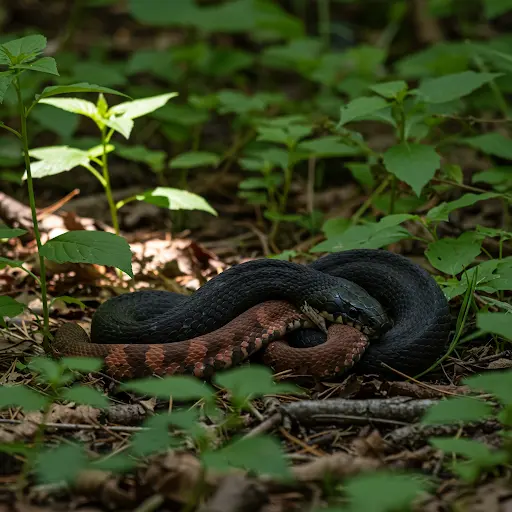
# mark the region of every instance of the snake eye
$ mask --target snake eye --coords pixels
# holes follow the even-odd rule
[[[352,305],[349,309],[349,315],[354,318],[358,316],[358,309],[353,306]]]

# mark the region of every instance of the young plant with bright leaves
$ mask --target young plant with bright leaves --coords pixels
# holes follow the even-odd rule
[[[125,240],[109,233],[96,233],[85,231],[69,232],[54,238],[43,245],[39,230],[33,184],[32,167],[29,154],[27,119],[33,108],[40,102],[53,96],[81,92],[93,92],[117,94],[122,93],[103,87],[84,83],[62,86],[49,86],[36,96],[28,106],[23,103],[20,76],[27,71],[33,71],[58,75],[56,63],[53,58],[40,56],[46,46],[46,38],[40,35],[32,35],[0,45],[0,65],[7,68],[0,76],[0,103],[9,88],[13,87],[16,93],[21,130],[19,131],[0,122],[0,127],[7,130],[21,141],[25,165],[27,186],[34,231],[38,251],[40,272],[36,281],[41,289],[43,316],[41,328],[43,335],[43,343],[46,351],[51,352],[48,342],[49,334],[49,318],[45,258],[60,262],[86,262],[113,265],[131,274],[131,253]],[[3,296],[0,303],[0,316],[3,322],[4,317],[19,314],[25,307],[10,297]],[[9,238],[23,234],[26,230],[12,229],[1,227],[2,238]],[[1,266],[12,265],[20,268],[20,263],[3,258]],[[80,247],[84,243],[92,250],[86,255],[81,254]]]

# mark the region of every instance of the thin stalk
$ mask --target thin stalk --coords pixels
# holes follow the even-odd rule
[[[318,31],[323,41],[325,48],[328,49],[330,48],[330,27],[331,23],[330,18],[330,0],[317,0],[318,12]]]
[[[45,260],[42,251],[42,246],[40,233],[38,224],[37,215],[31,170],[31,166],[29,154],[27,126],[25,110],[22,98],[19,77],[15,78],[15,88],[17,96],[20,119],[21,127],[21,139],[27,176],[27,185],[35,237],[38,251],[40,270],[40,277],[39,281],[41,292],[43,315],[43,347],[46,353],[50,353],[50,347],[48,338],[49,334],[49,315],[47,299],[47,290]]]
[[[377,197],[383,192],[388,185],[391,180],[391,176],[388,175],[384,180],[370,195],[367,199],[355,213],[351,220],[352,224],[356,224],[362,216],[371,205],[375,199]]]
[[[85,165],[86,169],[93,174],[103,187],[106,188],[106,183],[104,178],[93,166],[89,165]],[[100,160],[100,165],[102,166],[103,164]]]
[[[102,143],[103,148],[102,157],[102,165],[104,184],[105,191],[110,211],[113,227],[117,236],[120,233],[116,207],[114,201],[111,188],[110,179],[108,168],[107,151],[108,137],[106,132],[106,128],[104,125],[101,129]]]
[[[509,118],[509,110],[507,102],[502,92],[497,85],[493,78],[488,84],[494,96],[494,98],[503,115],[504,118]],[[478,55],[474,55],[473,58],[477,67],[478,67],[480,72],[487,72],[489,71],[487,67],[482,60]]]
[[[397,181],[396,176],[392,175],[391,186],[391,192],[390,196],[389,215],[392,215],[394,212],[396,197]]]
[[[22,136],[18,131],[0,122],[0,128],[3,128],[13,134],[18,138],[21,140]]]

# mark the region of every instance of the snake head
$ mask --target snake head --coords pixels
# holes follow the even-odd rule
[[[318,320],[318,316],[334,323],[343,323],[354,327],[371,337],[376,336],[388,329],[391,325],[390,320],[383,307],[378,301],[368,294],[366,290],[352,282],[339,278],[340,285],[314,292],[308,299],[302,310],[319,328],[325,332],[325,320],[322,328],[322,322]]]

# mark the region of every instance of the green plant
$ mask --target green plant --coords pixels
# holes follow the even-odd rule
[[[40,102],[69,112],[87,117],[94,121],[100,133],[101,144],[86,151],[66,146],[43,147],[31,150],[29,155],[39,160],[32,165],[33,170],[32,174],[33,178],[39,178],[71,170],[78,166],[84,167],[95,176],[104,189],[109,206],[112,223],[116,234],[119,234],[118,210],[131,201],[140,200],[173,210],[188,209],[204,210],[216,216],[215,210],[201,197],[186,191],[165,187],[159,187],[119,201],[115,203],[112,195],[111,180],[108,167],[108,153],[115,151],[115,145],[111,144],[113,133],[118,132],[128,139],[134,125],[134,119],[144,116],[158,109],[178,93],[167,93],[160,95],[121,103],[109,108],[104,96],[100,94],[96,104],[77,98],[52,98],[39,100]],[[123,155],[133,158],[135,154],[124,149]],[[141,154],[140,150],[136,155],[140,158],[148,153]],[[94,165],[99,166],[99,172]]]
[[[27,119],[31,111],[37,103],[52,96],[73,92],[106,92],[114,94],[121,94],[107,88],[84,83],[65,86],[48,86],[27,106],[23,103],[20,77],[26,70],[59,75],[54,58],[40,56],[46,45],[46,39],[40,35],[34,35],[0,44],[0,65],[8,67],[0,76],[0,101],[2,101],[7,90],[12,86],[16,92],[21,130],[19,131],[0,122],[0,127],[7,130],[21,141],[26,173],[27,186],[33,223],[39,258],[40,272],[39,278],[33,275],[41,289],[43,313],[42,328],[45,350],[50,353],[50,348],[47,342],[49,334],[49,317],[46,278],[45,257],[57,261],[66,261],[100,263],[114,265],[131,275],[131,253],[125,240],[108,233],[76,232],[69,232],[54,238],[43,245],[39,232],[32,176],[32,169],[29,155]],[[3,322],[3,317],[18,312],[22,307],[13,299],[3,296],[0,313]],[[8,238],[25,233],[25,230],[11,230],[4,228],[2,238]],[[2,266],[8,265],[21,266],[19,262],[12,262],[4,257]],[[80,248],[84,245],[88,246],[87,254],[83,254]]]
[[[434,437],[430,438],[430,443],[436,448],[448,455],[452,455],[453,459],[450,464],[450,469],[469,484],[475,483],[483,474],[494,471],[505,465],[510,465],[512,458],[511,430],[512,424],[512,401],[510,395],[510,386],[512,382],[512,372],[508,370],[486,374],[476,375],[464,379],[464,383],[474,392],[485,392],[494,396],[500,407],[495,408],[477,397],[469,396],[465,397],[449,398],[432,407],[425,415],[422,421],[424,425],[459,423],[474,421],[482,421],[488,419],[496,419],[503,425],[503,429],[500,433],[502,440],[502,447],[497,449],[490,448],[483,442],[471,439]],[[507,332],[507,337],[512,339],[512,321],[508,317]],[[462,457],[466,460],[461,461],[458,457]]]
[[[226,441],[227,435],[240,429],[243,425],[240,419],[241,412],[252,408],[251,400],[272,393],[297,393],[299,389],[289,384],[277,384],[273,382],[270,370],[263,367],[237,368],[215,377],[215,385],[229,393],[230,410],[227,414],[216,406],[216,393],[213,387],[190,376],[171,376],[160,379],[152,377],[123,383],[118,389],[164,399],[172,397],[173,401],[181,403],[197,402],[193,409],[179,408],[169,413],[156,413],[143,422],[141,430],[133,435],[129,447],[122,452],[101,457],[87,455],[80,444],[59,445],[48,448],[43,447],[43,436],[52,404],[62,400],[102,408],[109,406],[109,401],[103,394],[88,386],[75,384],[70,388],[66,387],[78,378],[76,372],[97,372],[103,364],[101,360],[82,358],[63,358],[58,362],[43,357],[31,359],[27,369],[38,374],[37,384],[44,387],[40,390],[26,384],[0,387],[0,410],[13,406],[22,408],[26,412],[42,410],[42,418],[32,445],[20,444],[0,444],[0,451],[22,455],[25,459],[20,486],[25,485],[27,477],[33,472],[40,483],[73,483],[80,471],[90,468],[117,471],[126,471],[132,469],[140,459],[175,448],[182,447],[191,442],[197,451],[204,468],[222,471],[237,467],[279,478],[290,478],[289,468],[282,449],[275,439],[265,435]],[[216,419],[218,423],[210,432],[201,422],[201,409],[212,419]],[[56,460],[69,461],[69,465],[55,464]],[[171,426],[174,430],[173,435],[168,431]]]

